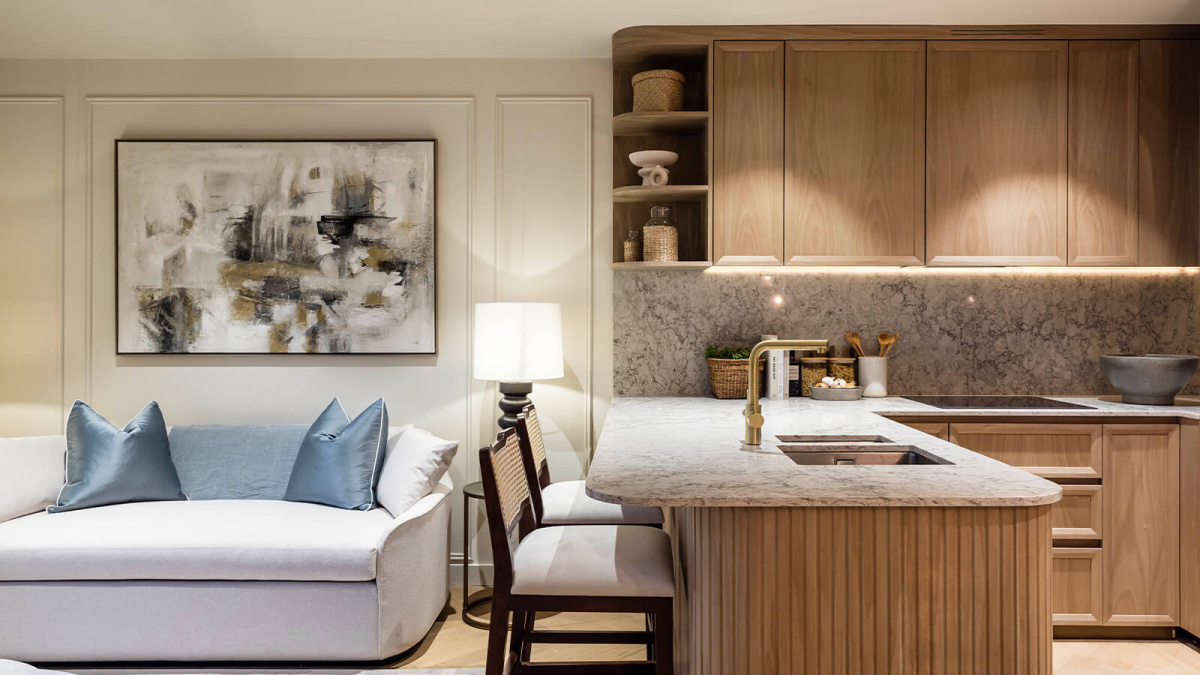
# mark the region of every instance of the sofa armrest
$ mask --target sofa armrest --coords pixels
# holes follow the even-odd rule
[[[389,658],[413,646],[423,638],[446,605],[449,589],[450,529],[452,481],[446,474],[430,493],[404,512],[396,516],[378,546],[376,578],[379,594],[379,659]]]
[[[55,503],[65,480],[64,468],[65,464],[66,442],[64,435],[0,439],[0,522],[41,511]]]

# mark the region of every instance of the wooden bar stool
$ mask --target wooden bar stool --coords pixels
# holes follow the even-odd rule
[[[517,431],[530,490],[536,526],[551,525],[642,525],[662,526],[664,520],[662,510],[656,507],[626,506],[599,501],[586,494],[584,479],[551,483],[545,447],[534,404],[529,404],[523,408],[517,419]]]
[[[509,673],[647,674],[668,675],[673,674],[673,606],[674,584],[672,554],[668,535],[659,528],[611,525],[546,526],[534,529],[529,485],[525,475],[521,450],[513,428],[500,432],[494,445],[480,449],[480,464],[493,557],[495,579],[487,660],[486,675]],[[535,619],[537,612],[590,612],[643,613],[652,617],[650,631],[559,631],[535,629]],[[530,663],[531,646],[535,643],[584,644],[647,644],[647,661]],[[513,614],[511,639],[505,652],[508,612]],[[518,541],[514,548],[511,537],[516,529]]]

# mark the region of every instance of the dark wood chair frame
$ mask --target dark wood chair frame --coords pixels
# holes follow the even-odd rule
[[[505,520],[502,510],[500,490],[493,465],[493,455],[506,450],[516,434],[515,429],[507,429],[498,434],[495,443],[480,450],[480,464],[494,567],[494,585],[487,657],[486,675],[554,673],[570,672],[579,675],[673,675],[673,597],[571,596],[521,595],[512,593],[513,571],[512,533],[517,530],[518,541],[535,528],[528,488],[510,522]],[[642,613],[651,617],[647,631],[593,631],[539,630],[535,628],[536,612]],[[645,644],[647,649],[647,661],[559,662],[530,662],[532,644]],[[505,646],[509,611],[512,611],[512,633],[507,652]]]
[[[550,473],[547,460],[544,456],[540,462],[536,459],[532,445],[532,438],[529,427],[529,415],[532,411],[536,414],[534,404],[531,403],[523,407],[517,418],[517,424],[516,429],[527,480],[530,487],[530,497],[534,518],[535,526],[540,527],[544,516],[544,509],[541,491],[551,484]]]
[[[541,491],[551,484],[550,472],[544,451],[540,461],[536,458],[532,445],[532,437],[529,426],[529,415],[532,411],[536,415],[534,404],[530,403],[523,407],[517,418],[516,429],[527,480],[530,487],[530,498],[534,515],[532,527],[541,527],[544,516],[544,508]],[[661,524],[645,523],[638,526],[662,528]]]

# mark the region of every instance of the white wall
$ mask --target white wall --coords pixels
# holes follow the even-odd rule
[[[60,433],[69,404],[79,397],[119,424],[152,398],[158,400],[169,423],[307,423],[337,394],[354,411],[385,395],[393,421],[417,423],[461,444],[451,475],[458,485],[478,478],[477,449],[492,438],[496,414],[494,386],[471,379],[471,312],[474,302],[536,300],[563,303],[566,378],[536,385],[533,397],[548,423],[552,470],[558,479],[582,476],[610,395],[612,370],[611,271],[607,263],[611,224],[610,188],[610,69],[608,61],[400,60],[255,61],[0,61],[0,238],[5,260],[0,272],[0,436]],[[171,139],[434,138],[438,139],[438,355],[434,356],[115,356],[114,138]],[[455,495],[453,552],[461,554],[461,500]]]

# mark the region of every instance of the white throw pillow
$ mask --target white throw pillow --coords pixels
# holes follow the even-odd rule
[[[446,441],[412,425],[406,425],[388,439],[384,462],[377,488],[377,502],[395,517],[399,516],[432,490],[448,469],[458,447],[457,441]]]
[[[40,436],[32,437],[0,439],[0,522],[41,511],[56,503],[59,492],[63,487],[65,479],[64,467],[66,447],[65,436]]]

